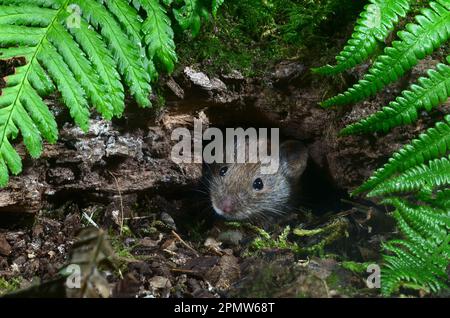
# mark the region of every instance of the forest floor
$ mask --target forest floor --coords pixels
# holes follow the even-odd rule
[[[185,228],[190,228],[189,232],[179,231],[173,219],[165,212],[128,219],[122,224],[109,225],[109,243],[93,244],[101,236],[107,234],[92,227],[92,219],[81,213],[73,203],[37,216],[32,227],[0,232],[0,253],[9,255],[1,258],[0,287],[1,292],[16,291],[16,296],[27,297],[63,297],[72,292],[76,295],[100,295],[104,289],[113,291],[112,297],[375,297],[379,295],[378,288],[368,289],[366,282],[371,272],[367,272],[367,266],[379,258],[379,244],[384,236],[370,233],[370,228],[357,210],[350,210],[346,216],[329,218],[325,223],[317,225],[318,218],[303,222],[295,216],[267,229],[267,233],[254,225],[230,223],[213,219],[205,232],[196,232],[191,229],[196,224],[184,224]],[[89,285],[88,289],[68,289],[60,274],[62,268],[72,263],[99,270],[106,279],[90,276],[85,278]],[[105,264],[104,260],[97,257],[98,251],[110,256],[111,263]],[[104,228],[114,220],[104,220],[104,224],[96,224]],[[94,218],[98,207],[92,206],[90,210]],[[296,227],[297,231],[289,231],[289,224]],[[312,231],[308,232],[308,224],[317,224],[309,227]]]

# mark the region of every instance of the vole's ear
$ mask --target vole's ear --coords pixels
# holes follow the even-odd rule
[[[308,151],[306,146],[302,142],[293,140],[289,140],[282,143],[280,147],[280,166],[284,174],[289,178],[293,180],[297,180],[303,173],[306,168],[308,159]]]

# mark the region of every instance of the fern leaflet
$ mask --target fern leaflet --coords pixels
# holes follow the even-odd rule
[[[147,12],[148,17],[147,18],[143,25],[143,31],[145,35],[145,39],[148,49],[148,56],[152,59],[154,59],[166,68],[167,72],[172,72],[174,68],[174,65],[177,61],[177,57],[175,51],[174,34],[172,30],[170,20],[162,6],[155,0],[140,0],[141,4]]]
[[[224,2],[224,0],[212,0],[212,13],[215,18],[217,15],[218,10],[220,7]]]
[[[359,122],[349,125],[341,131],[342,136],[359,133],[366,133],[380,131],[387,132],[392,128],[401,125],[412,124],[418,117],[418,112],[423,109],[429,111],[447,100],[450,95],[450,65],[438,64],[435,70],[428,70],[428,77],[421,77],[418,81],[418,85],[414,84],[409,89],[402,92],[402,95],[381,110]],[[450,55],[446,59],[450,64]]]
[[[345,92],[340,94],[325,101],[320,105],[327,107],[357,102],[375,94],[384,87],[390,83],[395,81],[407,71],[417,64],[419,60],[430,54],[437,48],[448,40],[450,33],[450,0],[438,0],[430,3],[430,9],[427,8],[422,10],[422,14],[416,16],[416,24],[408,24],[405,31],[398,32],[399,41],[393,41],[392,47],[388,47],[384,50],[384,54],[378,57],[366,75],[356,84]]]
[[[326,65],[312,70],[316,73],[329,75],[338,73],[351,68],[359,64],[368,58],[375,50],[378,43],[384,41],[385,39],[393,29],[400,17],[405,17],[410,9],[410,4],[411,0],[371,0],[370,4],[366,5],[364,9],[356,23],[355,30],[350,39],[342,51],[336,58],[337,65]]]
[[[433,188],[450,185],[450,162],[448,158],[443,158],[430,161],[427,166],[423,164],[409,169],[399,176],[389,180],[380,184],[368,194],[369,197],[374,196],[383,196],[397,192],[398,193],[402,193],[420,191],[424,187],[433,189]]]
[[[389,295],[396,291],[407,282],[414,282],[418,287],[428,289],[435,292],[441,289],[448,288],[446,270],[450,254],[450,237],[449,233],[450,225],[450,214],[444,210],[439,210],[426,206],[415,207],[399,199],[392,198],[386,201],[397,209],[394,213],[400,229],[406,235],[406,240],[394,240],[384,245],[386,251],[390,252],[391,255],[384,255],[385,265],[382,271],[382,291],[384,295]]]
[[[371,190],[378,185],[386,180],[397,172],[402,172],[417,165],[446,154],[450,146],[450,115],[445,117],[445,122],[438,122],[435,127],[428,129],[426,133],[421,134],[418,139],[413,140],[411,143],[405,146],[397,152],[390,158],[388,163],[374,173],[372,177],[352,193],[356,194]]]

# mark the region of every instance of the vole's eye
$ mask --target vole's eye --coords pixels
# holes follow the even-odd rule
[[[229,168],[225,166],[223,167],[219,170],[219,174],[220,176],[224,176],[226,173],[228,169]]]
[[[262,179],[260,178],[258,178],[254,180],[253,184],[253,188],[258,191],[263,189],[264,185]]]

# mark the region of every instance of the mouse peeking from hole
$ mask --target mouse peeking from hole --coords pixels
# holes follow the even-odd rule
[[[300,179],[307,166],[308,154],[306,146],[301,141],[289,140],[282,143],[279,148],[279,166],[276,172],[268,174],[262,172],[263,165],[259,162],[253,163],[216,163],[208,165],[207,182],[210,203],[215,213],[228,220],[241,221],[248,220],[271,219],[283,216],[292,210],[300,192]]]

